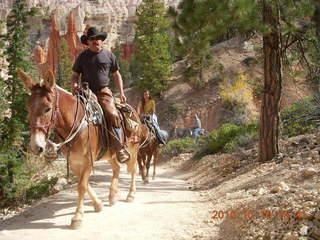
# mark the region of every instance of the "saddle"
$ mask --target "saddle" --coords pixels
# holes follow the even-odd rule
[[[150,131],[156,138],[157,136],[156,130],[152,123],[151,117],[147,115],[145,116],[143,116],[141,120],[143,124],[145,124],[148,128],[149,132]]]
[[[82,94],[78,96],[80,96],[86,107],[86,112],[88,117],[88,121],[93,123],[95,125],[99,125],[106,126],[104,115],[103,111],[95,95],[96,94],[93,94],[89,88],[83,88]],[[115,105],[119,112],[121,116],[120,117],[124,124],[125,129],[129,132],[135,132],[138,130],[139,126],[139,121],[137,117],[133,114],[133,108],[128,104],[122,104],[118,98],[115,98]]]
[[[120,99],[116,98],[115,99],[115,105],[118,110],[122,116],[122,120],[124,121],[124,125],[126,130],[131,133],[137,132],[139,128],[139,121],[138,117],[134,114],[134,110],[130,105],[126,103],[124,104],[120,102]]]

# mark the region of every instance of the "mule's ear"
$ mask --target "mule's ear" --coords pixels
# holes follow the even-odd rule
[[[23,80],[24,84],[27,89],[31,90],[34,85],[36,85],[36,83],[27,73],[22,70],[23,69],[18,68],[17,70],[18,74],[19,77]]]
[[[50,70],[49,70],[45,79],[44,83],[47,90],[52,91],[53,91],[53,90],[55,86],[55,78],[54,73]]]

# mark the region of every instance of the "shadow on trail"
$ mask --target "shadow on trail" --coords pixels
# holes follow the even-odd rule
[[[45,229],[56,228],[65,229],[69,228],[69,225],[57,225],[53,223],[47,222],[46,223],[46,219],[55,218],[59,216],[54,214],[63,209],[70,208],[70,212],[63,215],[71,215],[75,212],[72,207],[75,207],[74,200],[66,199],[64,200],[52,200],[33,207],[21,214],[13,217],[7,220],[0,225],[0,231],[5,230],[9,230],[22,229],[15,226],[23,226],[23,229]],[[50,211],[43,211],[47,208],[50,208]]]
[[[71,188],[61,192],[46,199],[41,203],[35,205],[19,215],[15,216],[0,223],[0,231],[7,230],[38,229],[70,229],[69,225],[76,208],[77,194],[76,185]],[[136,203],[144,205],[163,204],[199,203],[199,201],[180,200],[173,200],[143,201],[143,199],[139,198],[139,193],[150,193],[152,197],[153,192],[164,196],[175,191],[181,192],[189,191],[184,182],[169,178],[158,178],[155,180],[150,180],[150,183],[146,185],[142,183],[140,175],[137,174],[136,181],[137,186]],[[104,207],[111,207],[108,202],[109,189],[112,177],[112,171],[110,165],[107,163],[99,163],[99,166],[95,167],[94,173],[90,178],[90,183],[100,199],[102,200]],[[130,181],[130,175],[124,174],[127,170],[122,168],[119,180],[119,192],[125,192],[125,194],[129,191]],[[94,212],[91,201],[86,193],[84,214],[100,214]],[[62,220],[63,216],[70,216],[69,221]],[[118,202],[126,202],[122,199],[119,199]],[[127,203],[129,208],[131,203]]]

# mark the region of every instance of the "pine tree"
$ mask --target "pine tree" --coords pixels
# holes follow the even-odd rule
[[[209,43],[215,43],[224,36],[228,35],[228,31],[235,32],[257,31],[263,35],[264,43],[264,68],[265,82],[261,112],[260,133],[260,161],[268,161],[277,155],[278,151],[279,121],[279,102],[281,97],[282,71],[282,62],[281,58],[290,47],[294,47],[294,43],[298,41],[306,31],[297,23],[302,20],[310,19],[314,12],[313,7],[317,1],[311,0],[258,0],[223,0],[219,1],[205,0],[183,0],[180,5],[175,17],[175,28],[178,35],[182,41],[179,42],[183,49],[187,45],[188,51],[184,50],[185,55],[191,59],[192,55],[197,53],[192,52],[192,48],[199,43],[204,46]],[[197,42],[193,39],[201,39]]]
[[[176,50],[175,55],[185,57],[188,59],[189,65],[185,72],[185,76],[187,80],[193,83],[197,86],[201,86],[204,84],[202,74],[202,72],[212,64],[212,58],[214,57],[211,53],[211,49],[213,45],[231,37],[242,31],[243,27],[241,26],[246,26],[246,29],[250,29],[258,20],[259,16],[251,9],[255,9],[256,5],[253,0],[251,5],[244,1],[240,2],[236,1],[223,0],[219,1],[210,1],[206,0],[202,1],[196,0],[183,0],[179,5],[177,10],[169,8],[169,14],[173,20],[172,26],[175,33],[175,46]],[[233,9],[240,9],[240,6],[242,10],[238,12]],[[240,17],[240,15],[246,15],[245,19]]]
[[[0,137],[0,198],[3,200],[13,201],[17,195],[18,188],[15,184],[15,178],[20,177],[22,168],[23,160],[21,159],[22,143],[23,140],[21,132],[27,127],[25,103],[27,95],[26,91],[21,80],[17,75],[17,69],[20,68],[25,71],[29,71],[31,67],[31,62],[29,56],[30,47],[28,37],[28,30],[30,26],[27,22],[28,18],[35,15],[37,11],[36,7],[28,9],[25,0],[15,0],[6,21],[7,33],[0,36],[0,38],[4,43],[4,56],[8,64],[8,72],[9,78],[2,82],[0,87],[5,89],[4,94],[0,93],[5,103],[9,103],[6,110],[10,110],[12,116],[1,119],[0,128],[1,126]]]
[[[11,111],[12,115],[8,124],[6,134],[1,136],[3,143],[10,145],[17,143],[21,134],[22,129],[26,127],[26,110],[25,105],[27,93],[20,78],[18,78],[17,69],[20,68],[25,71],[29,71],[31,67],[29,50],[30,52],[30,45],[28,37],[28,30],[31,26],[27,23],[28,17],[36,15],[37,8],[32,8],[28,9],[27,6],[26,1],[22,0],[16,0],[13,5],[6,22],[7,33],[0,38],[6,42],[4,54],[8,63],[8,73],[9,77],[5,82],[7,93],[6,98],[10,105],[9,107]]]
[[[58,85],[62,87],[67,90],[71,90],[70,79],[71,79],[72,71],[72,66],[73,64],[70,58],[70,52],[68,44],[66,40],[64,39],[62,39],[60,43],[59,50],[58,72],[58,77],[57,81]]]
[[[167,87],[167,81],[171,73],[170,70],[171,61],[170,48],[170,35],[168,34],[169,22],[167,18],[164,4],[157,0],[143,0],[142,4],[138,7],[137,12],[138,20],[136,23],[137,27],[136,29],[135,44],[137,48],[135,55],[136,60],[139,62],[139,76],[138,87],[141,91],[148,90],[154,95],[160,96],[162,91]]]
[[[115,48],[114,48],[113,52],[115,55],[117,59],[119,66],[120,70],[119,71],[122,77],[124,85],[125,85],[129,84],[132,79],[131,73],[130,70],[130,64],[123,58],[121,46],[120,44],[116,44]]]

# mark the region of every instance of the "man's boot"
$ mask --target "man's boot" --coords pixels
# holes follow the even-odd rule
[[[124,143],[124,139],[123,135],[122,128],[119,128],[113,127],[116,137],[118,142],[117,142],[115,147],[117,152],[116,151],[117,158],[120,163],[124,163],[130,159],[130,155],[127,149],[125,148]]]

